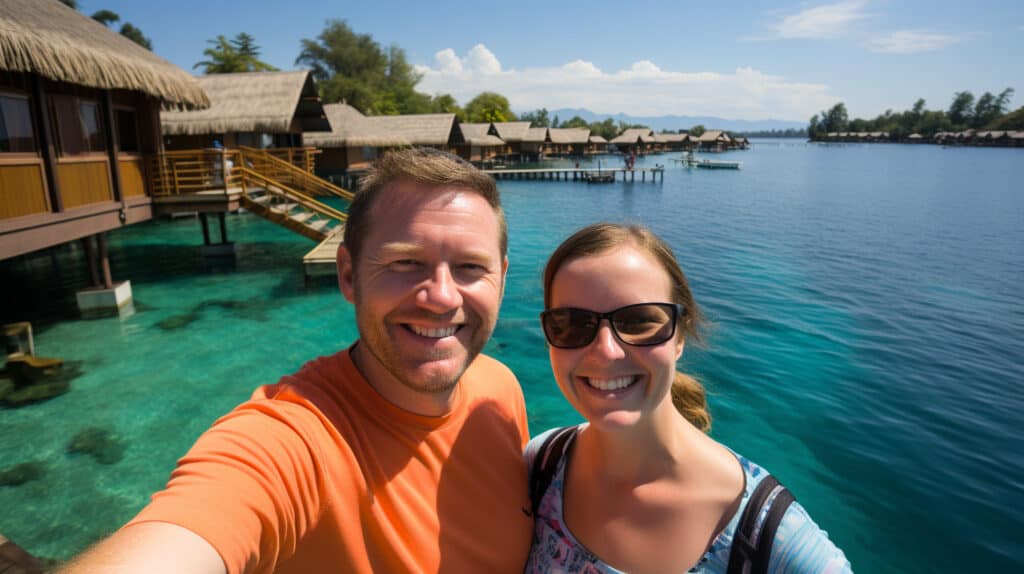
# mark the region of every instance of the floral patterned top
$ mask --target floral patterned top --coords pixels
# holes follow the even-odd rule
[[[624,574],[623,572],[603,562],[578,541],[569,530],[563,518],[563,489],[567,457],[563,457],[548,488],[542,497],[535,520],[533,544],[525,572],[529,574],[554,574],[571,573],[594,574]],[[840,574],[851,573],[851,568],[843,553],[828,539],[827,534],[814,523],[802,506],[795,502],[787,509],[776,533],[769,562],[769,574],[792,574],[815,573]],[[743,500],[726,527],[715,539],[706,553],[687,572],[702,574],[723,574],[727,572],[733,536],[746,505],[757,484],[768,474],[763,468],[735,453],[746,476]],[[524,453],[528,466],[532,468],[533,459],[550,430],[531,440]],[[762,521],[767,513],[767,507],[758,519]]]

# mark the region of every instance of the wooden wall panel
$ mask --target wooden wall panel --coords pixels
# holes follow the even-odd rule
[[[5,219],[40,213],[45,213],[49,211],[44,182],[43,172],[41,163],[24,165],[0,165],[0,219]]]
[[[65,210],[88,204],[113,200],[108,166],[105,159],[98,161],[59,163],[58,168],[59,186]]]
[[[143,168],[143,160],[134,158],[121,158],[119,162],[122,190],[123,197],[141,196],[146,195],[145,178]]]

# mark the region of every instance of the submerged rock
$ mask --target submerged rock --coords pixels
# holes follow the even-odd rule
[[[100,463],[108,465],[118,462],[123,458],[123,453],[126,446],[111,430],[99,427],[88,427],[78,432],[69,444],[67,449],[69,453],[87,453]]]
[[[46,466],[43,462],[35,461],[31,461],[0,469],[0,486],[18,486],[28,482],[40,479],[46,473]]]
[[[184,328],[201,318],[201,313],[193,311],[188,313],[172,316],[164,319],[157,323],[158,327],[163,330],[170,331]]]
[[[32,403],[46,400],[58,396],[67,392],[70,386],[70,380],[66,379],[62,379],[51,382],[47,382],[35,383],[22,387],[14,389],[3,396],[3,400],[8,406],[17,407]]]
[[[13,381],[6,377],[0,377],[0,400],[3,400],[5,396],[15,389],[15,385]]]

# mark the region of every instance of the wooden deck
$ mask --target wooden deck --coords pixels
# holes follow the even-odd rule
[[[622,168],[571,168],[501,169],[487,169],[481,170],[499,180],[511,179],[530,180],[569,181],[585,181],[585,177],[611,174],[612,179],[618,179],[620,173],[622,182],[628,181],[635,182],[637,173],[641,175],[641,181],[646,182],[650,173],[650,182],[663,181],[665,168],[662,166],[650,168],[636,168],[632,169]]]
[[[332,275],[336,274],[336,255],[338,247],[343,241],[344,226],[342,225],[332,231],[328,237],[303,257],[303,263],[307,282],[312,276]]]

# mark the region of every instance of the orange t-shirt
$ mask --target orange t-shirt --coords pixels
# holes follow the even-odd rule
[[[425,417],[400,409],[381,397],[354,367],[348,350],[307,363],[299,372],[257,390],[251,399],[217,421],[179,462],[165,490],[154,494],[152,501],[130,524],[157,520],[180,525],[203,537],[219,552],[229,572],[521,572],[528,554],[533,528],[522,449],[529,437],[522,392],[514,376],[503,364],[481,354],[463,374],[453,411],[441,417]]]

